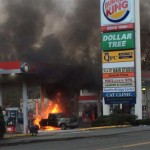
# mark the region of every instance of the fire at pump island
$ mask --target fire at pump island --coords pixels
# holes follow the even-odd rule
[[[33,124],[38,126],[40,129],[49,130],[54,130],[59,129],[66,130],[68,128],[74,128],[78,127],[79,123],[78,118],[74,115],[66,111],[64,107],[61,103],[61,98],[58,98],[58,99],[51,101],[49,101],[47,107],[46,105],[42,111],[40,116],[39,114],[35,116],[35,121],[34,119]],[[38,108],[39,107],[35,108],[38,109]],[[37,109],[36,111],[38,111]]]

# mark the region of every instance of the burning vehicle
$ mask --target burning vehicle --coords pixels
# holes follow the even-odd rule
[[[76,118],[78,117],[71,115],[73,116],[66,116],[65,114],[61,113],[51,113],[49,114],[47,119],[41,119],[41,121],[39,123],[41,128],[46,126],[50,126],[59,127],[63,130],[66,130],[68,126],[70,128],[74,128],[78,127],[79,123],[78,119]]]
[[[33,124],[38,126],[40,130],[60,130],[58,129],[66,130],[68,128],[75,128],[79,126],[79,120],[77,116],[71,111],[73,110],[67,111],[70,109],[67,107],[67,103],[65,103],[62,97],[61,93],[57,93],[55,99],[51,100],[47,100],[49,101],[44,105],[45,104],[40,104],[38,105],[43,105],[42,109],[39,113],[36,109],[37,115],[33,123]],[[38,107],[35,108],[38,109]]]

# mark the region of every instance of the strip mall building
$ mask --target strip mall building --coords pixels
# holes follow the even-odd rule
[[[103,114],[102,101],[103,103],[101,96],[100,98],[99,93],[89,92],[91,91],[85,90],[81,90],[79,98],[79,116],[82,116],[83,111],[85,111],[85,109],[89,109],[89,107],[94,106],[98,107],[97,108],[97,111],[98,115],[102,115]],[[146,71],[142,71],[142,114],[143,118],[148,117],[150,117],[150,72]],[[134,105],[130,104],[122,104],[124,105],[117,103],[119,104],[112,104],[110,108],[110,113],[111,113],[115,110],[116,106],[118,109],[118,107],[123,110],[123,112],[129,113],[133,113],[134,115]]]

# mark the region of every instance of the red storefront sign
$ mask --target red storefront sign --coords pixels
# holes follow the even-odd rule
[[[130,23],[128,24],[122,24],[107,26],[101,26],[101,32],[105,32],[118,31],[130,30],[134,29],[135,25],[134,23]]]

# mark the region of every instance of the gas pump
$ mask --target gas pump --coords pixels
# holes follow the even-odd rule
[[[19,108],[15,107],[8,107],[10,108],[6,108],[6,114],[8,118],[6,122],[6,131],[11,133],[16,132],[16,128],[17,120],[19,112]]]

